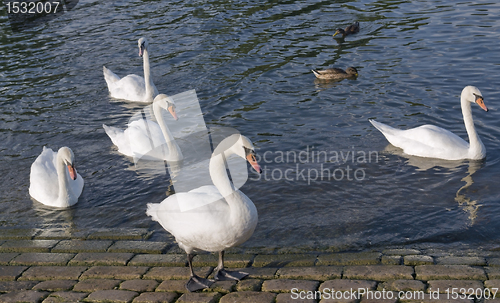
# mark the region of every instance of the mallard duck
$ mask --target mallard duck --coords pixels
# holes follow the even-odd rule
[[[348,67],[345,71],[339,68],[334,68],[323,70],[312,70],[317,79],[341,79],[353,77],[357,77],[358,73],[355,67]]]
[[[333,36],[334,37],[338,34],[342,34],[342,37],[344,37],[350,34],[358,33],[360,28],[359,26],[359,22],[356,21],[356,22],[348,26],[344,29],[338,28]]]

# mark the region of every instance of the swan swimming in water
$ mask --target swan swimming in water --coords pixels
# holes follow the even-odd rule
[[[253,145],[249,139],[237,133],[224,139],[217,147],[213,153],[209,163],[210,176],[214,185],[202,186],[187,192],[177,193],[168,197],[159,204],[148,203],[147,208],[147,214],[175,237],[178,244],[187,254],[191,277],[186,286],[189,291],[193,291],[210,287],[213,282],[198,276],[193,272],[192,261],[196,251],[219,252],[219,262],[214,276],[216,280],[239,280],[248,275],[242,272],[232,272],[224,270],[224,251],[228,248],[242,244],[250,238],[256,228],[258,217],[256,208],[252,201],[242,192],[234,188],[233,183],[229,180],[225,164],[226,159],[234,154],[247,160],[257,172],[261,174],[261,169],[256,160]],[[179,204],[191,210],[181,211]]]
[[[78,174],[75,168],[75,164],[74,155],[71,149],[67,147],[62,147],[56,152],[49,148],[43,147],[43,151],[36,159],[31,167],[29,192],[30,196],[41,203],[51,207],[66,208],[76,204],[84,186],[84,181],[80,174]]]
[[[173,100],[164,94],[159,94],[155,99],[153,105],[153,112],[158,123],[150,120],[136,120],[128,124],[127,129],[123,130],[115,127],[111,127],[103,124],[103,128],[108,136],[117,147],[119,152],[130,157],[141,157],[146,160],[157,160],[157,159],[175,162],[181,161],[183,157],[182,153],[167,125],[161,113],[162,108],[167,109],[176,121],[178,119],[175,110],[175,104]],[[163,148],[157,148],[161,146],[167,146],[168,151],[164,152]]]
[[[119,77],[104,66],[103,67],[103,72],[111,97],[130,101],[151,103],[158,94],[158,91],[155,86],[151,77],[150,71],[149,54],[148,48],[149,44],[145,38],[141,38],[138,40],[139,52],[139,56],[143,57],[144,78],[134,74],[128,75],[123,78]]]
[[[469,138],[469,143],[448,130],[432,125],[426,125],[406,130],[397,129],[373,120],[369,120],[386,138],[391,144],[402,149],[406,154],[415,156],[435,158],[450,160],[473,159],[483,159],[486,155],[486,150],[475,129],[471,111],[471,103],[477,103],[483,110],[488,111],[481,93],[478,88],[471,86],[466,86],[461,93],[461,106],[465,125]]]

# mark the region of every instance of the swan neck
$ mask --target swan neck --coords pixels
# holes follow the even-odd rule
[[[484,156],[485,152],[485,148],[476,131],[473,120],[471,108],[471,102],[467,101],[462,95],[461,100],[461,105],[463,116],[465,127],[468,134],[469,140],[469,152],[473,155],[480,155]]]
[[[154,103],[153,106],[153,112],[157,121],[159,125],[166,142],[168,148],[169,154],[168,152],[168,157],[170,160],[179,159],[181,158],[180,154],[180,150],[173,136],[165,122],[163,116],[161,112],[161,108],[162,108],[158,103]]]
[[[68,178],[68,171],[63,159],[61,158],[60,153],[57,154],[56,163],[56,170],[57,172],[59,189],[58,194],[58,203],[63,205],[58,205],[61,207],[65,207],[69,206],[69,200],[70,196],[68,188],[69,187]]]
[[[148,98],[151,102],[155,96],[154,95],[154,91],[152,78],[150,72],[149,52],[148,52],[147,48],[145,48],[143,54],[143,67],[144,71],[145,87],[147,99]]]
[[[230,206],[236,202],[235,199],[239,198],[239,191],[235,188],[233,184],[230,180],[227,173],[226,168],[226,162],[225,158],[230,156],[232,154],[227,154],[227,152],[222,152],[224,153],[213,154],[209,165],[209,169],[211,178],[213,183],[216,187],[222,196],[223,196]]]

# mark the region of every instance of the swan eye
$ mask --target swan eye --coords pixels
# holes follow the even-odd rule
[[[475,97],[475,101],[476,103],[478,99],[480,99],[484,100],[484,98],[480,95],[473,93],[473,94]]]

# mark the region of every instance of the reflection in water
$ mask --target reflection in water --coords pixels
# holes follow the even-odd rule
[[[32,199],[33,204],[33,208],[37,215],[37,217],[43,220],[42,226],[44,230],[49,231],[54,235],[56,232],[58,237],[60,236],[63,237],[72,237],[75,233],[79,231],[74,222],[75,212],[76,205],[72,207],[65,209],[55,208],[47,206]]]
[[[460,180],[467,183],[456,192],[455,200],[464,212],[468,213],[468,217],[469,221],[467,225],[470,226],[474,225],[477,215],[477,210],[481,205],[477,203],[477,200],[473,200],[464,194],[461,194],[462,191],[470,187],[474,182],[471,176],[480,169],[483,163],[483,159],[479,161],[475,160],[461,160],[453,161],[434,158],[429,158],[407,155],[399,148],[389,144],[384,150],[384,151],[407,159],[405,163],[410,165],[416,167],[418,171],[426,171],[435,167],[441,167],[449,169],[449,174],[459,172],[462,165],[467,162],[468,164],[468,175]]]
[[[467,183],[459,189],[456,194],[455,201],[457,201],[459,205],[465,212],[469,214],[468,218],[470,221],[468,225],[470,226],[474,225],[475,221],[477,217],[477,210],[481,205],[477,203],[477,200],[473,200],[465,195],[460,193],[461,191],[466,189],[471,186],[474,182],[471,176],[481,167],[482,161],[469,161],[468,175],[460,180]]]

